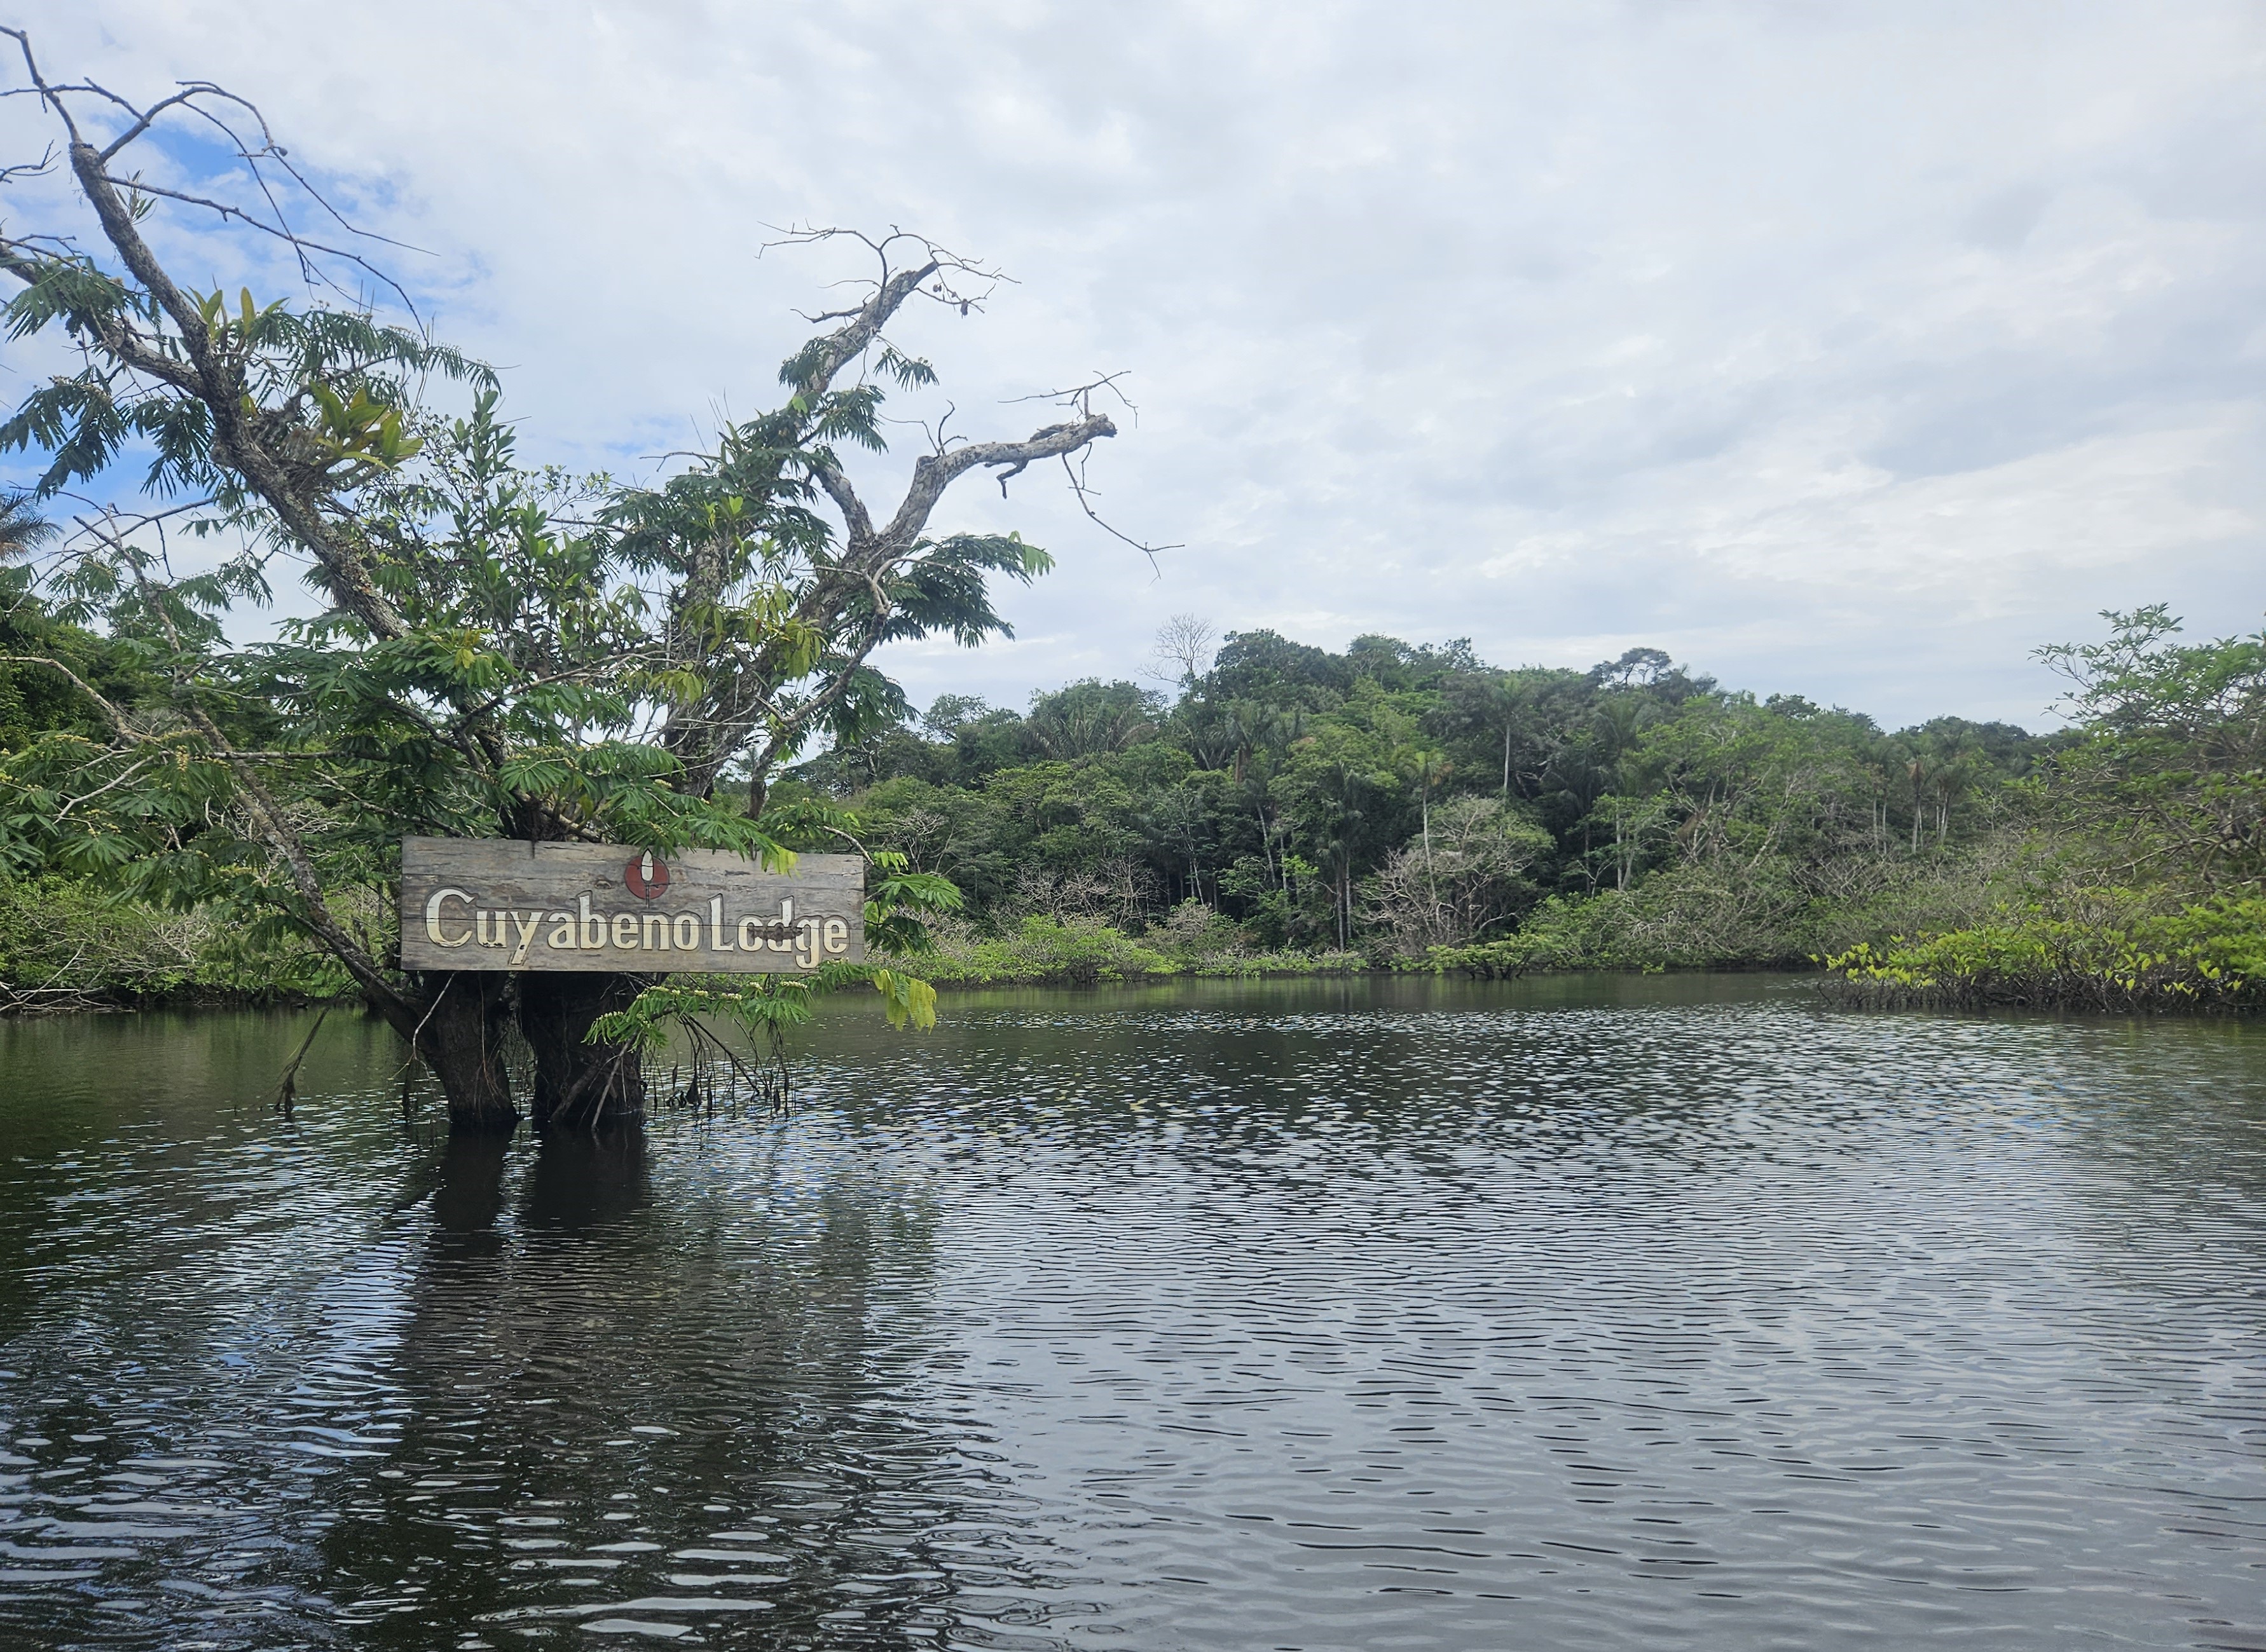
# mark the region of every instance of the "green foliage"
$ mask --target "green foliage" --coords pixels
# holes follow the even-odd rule
[[[382,324],[365,313],[319,308],[295,313],[278,302],[256,309],[247,289],[232,316],[220,293],[196,297],[197,314],[216,370],[226,375],[263,442],[296,455],[293,485],[309,494],[358,488],[415,453],[404,420],[423,380],[442,379],[493,387],[488,368],[409,329]],[[153,454],[143,483],[152,494],[176,498],[208,493],[224,513],[250,511],[254,502],[243,477],[216,451],[211,405],[202,400],[169,394],[115,353],[97,352],[77,375],[56,376],[33,389],[0,427],[0,451],[33,450],[48,456],[36,489],[40,497],[100,478],[130,445]],[[178,325],[155,295],[82,253],[61,252],[37,261],[0,316],[11,338],[21,340],[52,328],[89,338],[143,337],[179,360],[189,357]]]
[[[873,836],[966,890],[968,923],[947,946],[956,979],[1028,979],[1080,967],[1054,930],[1108,931],[1191,973],[1333,953],[1491,975],[1539,969],[1794,968],[1897,935],[1949,934],[2024,903],[2085,924],[2083,891],[2118,868],[2148,870],[2160,905],[2256,883],[2261,649],[2256,638],[2182,649],[2158,610],[2112,619],[2110,643],[2047,652],[2078,680],[2079,729],[2050,737],[1948,716],[1891,734],[1863,716],[1787,695],[1758,702],[1640,648],[1585,673],[1492,668],[1459,644],[1424,649],[1372,636],[1336,655],[1261,631],[1230,636],[1210,672],[1185,678],[1179,703],[1161,713],[1126,685],[1081,684],[1034,700],[1029,717],[954,700],[803,770],[812,786],[855,799]],[[1138,738],[1064,738],[1066,707],[1138,710]],[[1195,909],[1211,938],[1197,949],[1175,929]],[[1044,919],[1049,945],[1025,938],[1030,919]]]
[[[1035,696],[1027,724],[1033,741],[1049,758],[1071,761],[1120,750],[1151,734],[1163,710],[1158,695],[1123,681],[1105,685],[1093,679]]]
[[[1895,937],[1880,948],[1865,942],[1822,960],[1844,1000],[1869,1005],[2037,1006],[2122,1012],[2266,1008],[2266,899],[2221,896],[2169,913],[2139,912],[2121,920],[2075,920],[2031,913],[1922,939]],[[2099,905],[2129,910],[2145,902],[2137,891],[2095,891]]]
[[[921,720],[876,731],[797,771],[815,791],[854,799],[874,839],[961,885],[977,935],[1012,937],[1026,915],[1093,922],[1138,935],[1192,899],[1237,927],[1241,948],[1418,956],[1486,944],[1552,896],[1548,914],[1658,884],[1648,900],[1609,900],[1560,951],[1569,959],[1723,964],[1802,958],[1832,928],[1810,916],[1892,903],[1921,869],[1970,859],[2005,833],[2007,783],[2029,771],[2043,744],[2014,729],[1950,720],[1888,736],[1866,718],[1787,696],[1760,704],[1638,649],[1588,673],[1488,667],[1463,643],[1436,649],[1364,637],[1341,656],[1255,631],[1230,636],[1210,672],[1188,677],[1169,711],[1130,685],[1089,682],[1035,697],[1027,717],[948,696]]]
[[[864,906],[865,937],[869,948],[903,957],[923,955],[933,950],[928,925],[937,916],[959,912],[965,901],[959,887],[941,875],[910,870],[908,860],[901,852],[876,851],[868,858],[880,877],[878,882],[869,877]]]
[[[2087,738],[2058,754],[2045,782],[2034,790],[2038,803],[2060,831],[2111,845],[2128,878],[2143,877],[2171,882],[2194,894],[2257,882],[2266,872],[2266,630],[2197,644],[2177,643],[2180,623],[2161,606],[2107,615],[2112,635],[2102,643],[2049,647],[2039,655],[2072,684],[2064,707],[2077,717]]]
[[[0,1009],[24,1011],[167,1001],[241,1003],[333,999],[348,994],[353,984],[333,957],[303,941],[218,921],[208,910],[176,913],[118,898],[84,880],[50,875],[29,880],[0,880]]]
[[[1172,959],[1129,937],[1115,928],[1083,918],[1064,921],[1036,914],[1025,917],[1012,934],[996,937],[939,936],[936,952],[924,963],[926,970],[937,981],[967,985],[1046,981],[1092,984],[1103,979],[1124,981],[1173,975],[1179,968]]]
[[[933,986],[927,981],[884,968],[874,968],[871,978],[873,984],[883,998],[889,1025],[901,1030],[909,1027],[923,1030],[933,1028],[936,1019],[936,993]]]
[[[775,857],[857,840],[874,864],[866,935],[875,954],[944,982],[1128,979],[1364,968],[1378,963],[1499,976],[1541,969],[1783,968],[1890,956],[1890,936],[1996,936],[2014,910],[2023,945],[2126,931],[2136,913],[2101,906],[2102,871],[2140,862],[2159,875],[2135,895],[2160,921],[2245,889],[2257,695],[2256,640],[2181,649],[2154,610],[2095,651],[2058,651],[2085,673],[2080,731],[2050,739],[1951,717],[1889,735],[1862,717],[1784,695],[1765,702],[1710,686],[1640,651],[1590,673],[1495,671],[1458,649],[1422,651],[1376,637],[1339,657],[1270,638],[1222,657],[1263,700],[1224,697],[1215,673],[1189,679],[1169,710],[1131,685],[1075,684],[1018,717],[961,698],[866,733],[773,789],[755,849]],[[681,793],[641,813],[647,777],[669,772],[666,754],[628,742],[523,747],[506,770],[515,787],[642,841],[681,841]],[[151,811],[153,794],[194,801],[202,754],[185,731],[165,789],[117,788],[121,812]],[[49,861],[132,888],[133,870],[90,855]],[[795,1012],[754,989],[746,1014],[783,1028]],[[500,670],[472,642],[436,670]],[[83,632],[84,665],[132,687]],[[2182,957],[2157,931],[2130,930],[2131,947]],[[64,797],[26,788],[18,804],[34,818]],[[84,717],[52,739],[95,738]],[[362,795],[394,810],[374,775]],[[376,836],[359,866],[383,867]],[[2093,972],[2114,980],[2121,952]]]
[[[870,985],[881,996],[891,1027],[926,1030],[936,1023],[936,996],[932,984],[900,968],[830,961],[811,972],[769,976],[672,976],[646,986],[629,1004],[594,1019],[587,1039],[593,1044],[618,1044],[649,1054],[662,1046],[671,1033],[714,1017],[732,1022],[776,1056],[785,1033],[808,1022],[816,999],[855,985]],[[869,950],[902,957],[931,956],[936,950],[926,925],[961,908],[961,893],[947,878],[909,870],[903,855],[882,850],[870,857],[879,879],[869,878],[864,908],[865,939]],[[805,802],[793,811],[793,823],[806,833],[817,826],[854,832],[858,820],[840,811]]]
[[[588,1035],[588,1042],[620,1044],[651,1054],[687,1022],[713,1018],[729,1021],[754,1038],[772,1046],[786,1031],[808,1022],[816,999],[855,984],[871,984],[882,994],[892,1026],[928,1028],[934,1024],[934,992],[923,982],[875,965],[828,963],[809,972],[766,976],[673,976],[644,988],[630,1004],[594,1019]]]
[[[1151,926],[1138,938],[1092,917],[1027,915],[1009,933],[984,936],[949,925],[938,933],[934,950],[921,960],[924,971],[939,983],[960,986],[1058,983],[1076,985],[1161,979],[1180,975],[1216,979],[1350,974],[1368,971],[1371,961],[1357,952],[1254,950],[1238,928],[1190,902],[1197,919],[1193,928],[1169,921]]]
[[[389,954],[367,955],[328,908],[328,891],[384,884],[405,833],[613,841],[667,853],[697,846],[791,866],[796,843],[855,841],[853,818],[803,804],[771,819],[761,807],[771,772],[814,739],[851,741],[903,716],[903,694],[866,659],[880,644],[945,635],[970,646],[1008,630],[990,603],[990,579],[1032,580],[1052,561],[1016,535],[962,534],[846,545],[811,506],[822,493],[841,497],[837,448],[882,448],[883,382],[926,384],[934,375],[874,331],[917,286],[892,278],[852,324],[813,343],[787,364],[783,406],[720,431],[713,448],[651,487],[524,465],[486,368],[371,315],[175,292],[126,272],[143,267],[107,219],[119,266],[71,251],[30,256],[4,318],[16,338],[57,330],[95,343],[84,372],[37,385],[0,427],[0,448],[44,455],[39,495],[103,478],[130,449],[153,453],[143,491],[177,505],[139,519],[117,513],[63,546],[40,600],[13,574],[0,685],[0,874],[76,876],[147,906],[320,938],[401,1021],[422,1019]],[[925,919],[960,904],[947,878],[882,853],[866,919],[877,947],[917,953]],[[281,552],[311,556],[323,610],[257,645],[230,641],[231,612],[268,598],[267,570]],[[204,574],[175,577],[164,534],[230,536],[245,547]],[[24,499],[0,507],[0,557],[53,537]],[[926,1000],[898,971],[878,981],[899,1020],[920,1022]],[[430,383],[464,385],[470,405],[452,418],[420,402]],[[749,994],[749,1015],[775,1015],[794,998]],[[862,356],[876,369],[844,389],[837,376]],[[734,765],[749,776],[746,791],[718,784]]]

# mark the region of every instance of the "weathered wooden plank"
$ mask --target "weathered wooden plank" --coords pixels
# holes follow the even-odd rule
[[[729,852],[687,850],[662,858],[617,846],[411,837],[404,840],[401,890],[402,964],[407,969],[686,972],[780,972],[811,970],[824,961],[863,962],[863,861],[854,855],[803,855],[792,873],[779,876]]]

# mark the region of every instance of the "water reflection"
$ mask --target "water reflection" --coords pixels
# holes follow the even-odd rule
[[[896,1644],[984,1614],[954,1612],[967,1568],[945,1552],[1001,1540],[989,1507],[1004,1489],[963,1419],[924,1411],[925,1370],[944,1356],[928,1322],[932,1215],[919,1200],[883,1205],[786,1139],[755,1144],[760,1183],[731,1182],[721,1202],[677,1185],[658,1202],[644,1136],[566,1134],[515,1151],[493,1141],[449,1144],[429,1231],[402,1287],[406,1311],[391,1331],[397,1431],[325,1544],[343,1624],[372,1645],[428,1646],[435,1620],[513,1636],[610,1633],[729,1639],[752,1634],[764,1645]],[[983,1564],[990,1587],[1036,1584],[1029,1566],[1005,1551]],[[733,1208],[741,1192],[757,1194],[762,1208]]]
[[[503,1208],[507,1170],[511,1160],[511,1139],[499,1132],[443,1137],[439,1154],[438,1176],[431,1192],[435,1245],[457,1241],[462,1254],[493,1254],[502,1248],[496,1226]]]
[[[935,1037],[910,1042],[855,1015],[827,1026],[795,1114],[628,1133],[452,1141],[401,1124],[392,1046],[358,1023],[316,1044],[293,1121],[255,1105],[306,1024],[289,1015],[0,1028],[0,1094],[17,1148],[0,1189],[0,1639],[52,1646],[580,1646],[654,1639],[745,1647],[1417,1647],[1905,1644],[1936,1634],[1995,1647],[2262,1644],[2266,1104],[2255,1027],[1824,1015],[1773,982],[1679,981],[1003,995],[961,1000]]]

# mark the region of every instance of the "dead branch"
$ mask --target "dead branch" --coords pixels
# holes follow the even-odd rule
[[[283,1070],[279,1081],[273,1093],[272,1109],[282,1111],[288,1118],[294,1111],[296,1094],[296,1081],[301,1066],[327,1017],[328,1010],[326,1006],[318,1015],[316,1022]]]
[[[1078,420],[1043,427],[1024,441],[970,443],[945,453],[924,455],[915,462],[913,479],[897,512],[878,538],[881,546],[909,549],[926,526],[929,517],[950,483],[970,469],[983,466],[1006,471],[1002,483],[1039,459],[1066,455],[1118,433],[1107,415],[1091,414]]]
[[[1183,543],[1153,544],[1137,540],[1125,534],[1106,520],[1093,506],[1090,497],[1092,491],[1083,474],[1083,462],[1073,465],[1070,455],[1064,455],[1063,462],[1072,491],[1085,514],[1103,530],[1150,558],[1153,569],[1155,557],[1162,551],[1186,548]]]
[[[87,87],[57,88],[44,80],[26,30],[0,27],[0,34],[16,40],[33,87],[65,129],[69,165],[110,244],[133,278],[171,321],[178,338],[178,355],[141,338],[113,318],[89,318],[104,347],[131,369],[157,379],[201,403],[211,418],[214,448],[319,562],[339,600],[380,638],[395,641],[408,634],[408,625],[377,586],[363,552],[322,518],[311,491],[289,462],[262,441],[241,363],[217,345],[196,302],[176,283],[141,232],[133,207],[107,171],[103,152],[84,136],[63,95],[73,90],[119,101],[114,95]],[[0,247],[0,266],[30,285],[44,272],[42,261],[8,244]]]
[[[1012,278],[978,259],[960,256],[921,236],[893,225],[888,235],[876,238],[859,229],[842,226],[801,225],[777,229],[777,237],[758,248],[758,258],[775,248],[816,245],[844,237],[863,245],[873,254],[879,270],[878,284],[887,285],[898,261],[897,246],[903,242],[918,249],[915,263],[923,269],[923,282],[933,277],[932,285],[915,287],[927,298],[954,309],[964,316],[980,309],[1001,283],[1012,284]],[[860,315],[863,307],[801,315],[802,319],[815,324]],[[950,284],[953,274],[983,283],[982,292],[961,291]]]

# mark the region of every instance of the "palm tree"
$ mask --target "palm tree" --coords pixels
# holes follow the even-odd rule
[[[55,536],[56,527],[39,514],[31,492],[20,491],[0,492],[0,562],[19,558]]]
[[[1600,776],[1611,785],[1613,807],[1613,851],[1617,888],[1626,891],[1632,877],[1636,842],[1626,829],[1626,798],[1621,795],[1631,777],[1634,753],[1646,729],[1659,718],[1658,706],[1650,700],[1626,692],[1609,692],[1601,697],[1590,717],[1589,737]],[[1592,798],[1591,808],[1603,799]]]
[[[1452,709],[1464,729],[1473,734],[1501,736],[1501,795],[1508,800],[1511,791],[1513,739],[1534,720],[1535,711],[1531,690],[1510,673],[1499,672],[1482,676],[1463,676],[1452,680],[1450,690]]]

